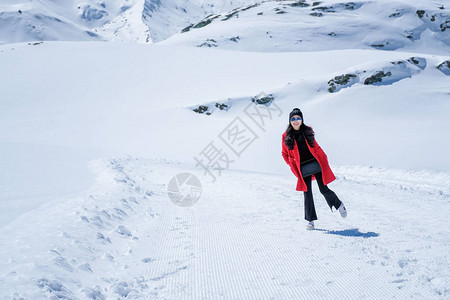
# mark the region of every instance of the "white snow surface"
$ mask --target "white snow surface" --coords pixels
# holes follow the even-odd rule
[[[363,1],[348,3],[328,0],[316,5],[311,1],[228,1],[140,0],[100,1],[6,0],[0,3],[0,274],[0,299],[300,299],[313,298],[334,299],[448,299],[450,295],[449,230],[450,188],[450,118],[450,66],[448,5],[442,1]],[[312,126],[337,178],[330,186],[349,209],[346,220],[330,210],[314,182],[313,189],[318,218],[315,231],[305,231],[302,193],[295,191],[296,180],[281,156],[281,136],[288,124],[288,114],[295,106],[303,110],[305,124]],[[178,207],[168,199],[168,183],[176,174],[192,172],[201,181],[201,198],[191,207]],[[207,155],[220,155],[207,173],[200,164],[208,164]],[[233,135],[236,129],[245,129],[242,136]],[[182,193],[193,191],[183,184]]]
[[[169,0],[165,1],[155,0],[71,1],[37,0],[3,0],[0,4],[0,44],[23,42],[57,40],[63,41],[72,40],[93,40],[126,41],[145,43],[161,42],[170,44],[252,51],[271,52],[312,51],[338,49],[369,49],[410,51],[443,55],[450,53],[450,7],[446,1],[427,0],[423,1],[405,0],[401,1],[383,0],[363,0],[355,2],[331,0],[321,1],[300,1],[296,0],[280,1],[242,0]]]
[[[288,51],[315,51],[337,49],[370,49],[411,51],[423,53],[450,54],[450,8],[448,4],[434,1],[418,1],[366,0],[354,2],[346,1],[326,0],[328,1],[268,1],[238,8],[228,12],[213,14],[185,29],[162,43],[165,44],[177,44],[204,47],[216,47],[237,50],[271,52]]]
[[[201,199],[192,207],[178,207],[167,199],[167,183],[175,173],[186,171],[202,176],[198,169],[172,161],[127,157],[95,161],[90,165],[97,177],[96,183],[83,195],[53,201],[4,228],[0,237],[1,245],[10,245],[1,249],[2,275],[0,285],[3,295],[18,299],[62,298],[67,299],[155,298],[162,299],[209,299],[213,298],[236,299],[307,299],[313,294],[315,298],[362,299],[414,298],[427,299],[448,299],[450,278],[448,255],[450,230],[448,224],[449,195],[437,192],[448,187],[448,180],[432,190],[421,189],[423,174],[409,174],[391,185],[384,178],[393,174],[382,170],[353,168],[350,177],[346,169],[337,169],[338,179],[330,185],[346,203],[350,214],[343,220],[337,212],[331,213],[323,198],[315,197],[319,217],[315,231],[305,231],[302,212],[302,195],[294,190],[295,182],[291,175],[273,175],[256,172],[228,171],[217,182],[203,181]],[[320,194],[314,185],[314,194]]]
[[[447,155],[448,145],[449,78],[435,67],[449,57],[425,55],[411,59],[413,53],[360,50],[293,53],[257,53],[152,45],[102,43],[46,42],[38,45],[19,44],[0,46],[0,59],[8,74],[2,73],[0,88],[3,92],[0,133],[2,158],[1,199],[2,212],[0,289],[2,296],[13,299],[60,298],[76,299],[143,298],[177,299],[182,298],[303,298],[314,295],[320,298],[369,299],[392,298],[445,298],[449,297],[448,220],[450,176]],[[305,232],[303,214],[303,195],[295,190],[296,181],[281,157],[281,135],[287,123],[287,114],[294,107],[302,107],[306,123],[313,126],[338,178],[331,186],[346,205],[350,215],[344,220],[331,213],[314,183],[314,191],[319,218],[316,231]],[[172,177],[183,172],[194,173],[202,181],[201,199],[192,207],[176,207],[168,198],[167,185]],[[237,157],[219,137],[237,117],[257,134],[256,140]],[[233,161],[227,170],[214,171],[215,181],[194,161],[213,142]],[[328,81],[341,74],[355,74],[350,82],[330,94]],[[381,71],[393,74],[373,85],[365,85],[364,80]],[[266,115],[263,126],[253,122],[249,115],[255,108]],[[250,99],[271,94],[275,99],[268,105],[255,104]],[[207,104],[210,114],[196,114],[192,109]],[[226,102],[229,108],[221,110],[213,105]]]
[[[168,1],[152,0],[121,0],[101,1],[87,0],[83,1],[27,0],[2,0],[0,4],[0,44],[29,41],[70,40],[79,40],[83,41],[92,40],[125,41],[148,43],[165,39],[178,32],[192,22],[196,22],[213,13],[219,13],[257,2],[252,0],[230,0],[226,1],[218,0],[172,0]]]

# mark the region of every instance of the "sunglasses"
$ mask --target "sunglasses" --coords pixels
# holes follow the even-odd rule
[[[300,117],[296,117],[298,118],[292,117],[291,120],[291,122],[293,122],[297,120],[297,121],[301,121],[303,119]]]

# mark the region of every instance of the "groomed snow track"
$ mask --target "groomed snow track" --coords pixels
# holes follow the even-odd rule
[[[450,250],[448,216],[450,201],[444,174],[434,174],[444,182],[441,189],[414,188],[414,178],[395,184],[383,179],[383,170],[373,171],[373,177],[363,168],[336,168],[337,180],[329,185],[348,206],[349,216],[343,220],[338,213],[331,213],[314,182],[314,196],[319,219],[316,223],[317,230],[307,232],[303,215],[303,194],[295,191],[295,179],[290,175],[283,176],[239,171],[225,171],[214,183],[197,169],[164,159],[153,160],[126,158],[95,161],[92,165],[98,181],[87,193],[57,200],[27,214],[1,230],[0,298],[51,299],[108,299],[117,298],[138,299],[317,299],[444,299],[449,297],[450,275],[448,256]],[[166,188],[171,178],[180,172],[193,172],[202,182],[202,197],[193,207],[177,207],[168,199]]]

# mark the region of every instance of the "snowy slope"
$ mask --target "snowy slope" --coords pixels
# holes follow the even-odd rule
[[[159,42],[169,38],[165,43],[207,47],[219,47],[227,49],[253,51],[309,51],[351,48],[412,51],[425,53],[446,54],[450,53],[450,17],[449,6],[443,2],[429,1],[390,1],[384,0],[372,1],[344,2],[335,0],[317,1],[197,0],[193,1],[175,0],[166,1],[152,0],[132,0],[68,2],[45,0],[19,1],[5,0],[0,5],[0,43],[41,40],[85,40],[136,41],[143,43]]]
[[[3,1],[0,5],[0,43],[4,44],[25,41],[58,40],[97,40],[98,37],[86,27],[75,23],[73,21],[58,14],[51,9],[50,10],[36,1],[29,1],[23,0],[21,1]]]
[[[11,299],[150,299],[237,299],[295,299],[311,297],[332,299],[448,299],[450,282],[449,253],[450,141],[450,66],[447,4],[434,1],[361,1],[352,3],[295,1],[144,0],[99,2],[88,0],[83,2],[47,0],[20,1],[4,0],[0,7],[0,196],[0,298]],[[316,231],[305,232],[302,193],[295,191],[296,180],[281,157],[281,136],[288,123],[287,116],[292,107],[301,107],[306,124],[312,126],[338,180],[329,185],[345,203],[350,213],[347,219],[331,214],[315,184],[313,190],[319,217]],[[201,199],[191,207],[177,207],[169,200],[168,183],[176,174],[187,172],[195,174],[202,184]],[[223,169],[202,169],[213,146],[218,148]],[[238,125],[245,125],[249,143],[240,148],[230,137]],[[183,185],[182,193],[200,192]],[[102,41],[129,41],[133,43],[106,43]]]
[[[0,43],[10,43],[28,41],[63,40],[76,40],[83,41],[92,40],[127,41],[146,43],[162,40],[178,32],[192,22],[197,22],[212,13],[219,13],[233,9],[249,3],[257,3],[253,0],[235,0],[231,1],[213,0],[201,0],[189,1],[173,0],[169,1],[147,0],[81,1],[29,0],[3,0],[0,4]]]
[[[449,76],[435,67],[450,58],[427,55],[417,59],[418,65],[408,61],[415,54],[372,50],[333,51],[314,53],[265,53],[233,52],[210,49],[99,43],[46,43],[37,45],[20,44],[0,46],[0,61],[7,73],[1,73],[0,90],[5,91],[1,100],[0,123],[0,138],[3,168],[1,202],[8,211],[8,217],[1,218],[4,225],[22,212],[50,199],[85,189],[90,183],[89,171],[82,168],[88,161],[100,157],[129,154],[142,157],[163,157],[194,163],[194,158],[211,142],[231,152],[218,136],[237,117],[246,117],[245,109],[261,91],[275,96],[274,104],[283,112],[274,114],[273,119],[263,130],[255,124],[257,139],[238,159],[233,153],[231,168],[283,174],[286,170],[280,155],[280,137],[287,124],[286,115],[295,106],[301,107],[307,123],[317,131],[317,139],[326,151],[332,163],[338,165],[356,165],[444,172],[450,171],[449,161],[445,159],[449,145],[448,98]],[[335,78],[347,74],[354,75],[348,84],[339,84]],[[372,84],[363,84],[369,78],[376,78],[380,71],[387,76]],[[193,112],[200,106],[209,106],[210,115]],[[227,111],[216,108],[215,103],[228,103]],[[182,148],[174,133],[182,137]],[[336,91],[330,93],[332,85]],[[243,122],[254,122],[247,118]]]
[[[100,34],[109,41],[127,41],[143,43],[147,43],[151,42],[149,31],[149,28],[143,23],[142,14],[144,7],[144,0],[139,0],[135,5],[127,9],[121,14],[111,21],[99,28],[95,28],[93,31]]]
[[[180,33],[171,38],[163,44],[177,44],[204,47],[217,47],[234,50],[257,51],[313,51],[337,49],[369,49],[414,51],[425,53],[450,54],[450,7],[443,2],[429,1],[370,1],[346,2],[329,0],[325,1],[267,1],[263,3],[245,6],[225,13],[212,15],[183,29]]]
[[[90,164],[97,177],[96,183],[83,195],[54,201],[3,229],[0,235],[0,244],[9,246],[0,248],[0,293],[3,297],[19,299],[111,299],[115,298],[138,299],[237,299],[305,299],[310,297],[331,299],[448,299],[450,292],[448,225],[449,193],[440,194],[439,189],[448,189],[450,178],[428,177],[438,183],[432,190],[417,188],[422,182],[422,175],[401,174],[394,184],[388,183],[392,174],[381,170],[353,169],[354,178],[347,178],[347,170],[337,169],[338,180],[330,185],[349,207],[349,216],[343,220],[337,213],[332,214],[321,196],[315,197],[318,214],[317,230],[312,232],[304,230],[301,193],[295,192],[293,176],[283,176],[252,172],[232,171],[225,173],[215,184],[206,179],[197,168],[167,160],[128,158],[99,160]],[[202,179],[202,198],[192,207],[184,208],[176,206],[168,200],[166,192],[168,181],[179,172],[192,172]],[[314,194],[319,195],[315,185]]]
[[[132,0],[100,1],[87,0],[82,2],[75,1],[33,0],[13,0],[4,0],[0,5],[0,43],[10,43],[26,41],[65,40],[76,40],[81,41],[110,39],[116,36],[118,32],[123,35],[125,40],[135,40],[141,37],[146,28],[142,21],[143,1]],[[126,21],[122,20],[121,27],[117,25],[121,15],[123,19],[138,9],[140,18],[133,17]],[[112,29],[103,36],[105,29],[101,27],[107,24],[111,24]],[[98,27],[102,28],[99,35],[96,31]],[[120,28],[125,27],[122,34]],[[133,34],[129,38],[130,30]],[[145,27],[144,31],[141,27]]]
[[[218,14],[245,6],[263,2],[262,0],[229,0],[225,1],[221,0],[190,0],[192,1],[176,0],[165,1],[157,0],[146,0],[144,5],[143,16],[144,23],[147,25],[151,33],[151,38],[154,42],[158,42],[167,38],[179,32],[184,28],[192,23],[198,22],[207,16],[213,14]]]

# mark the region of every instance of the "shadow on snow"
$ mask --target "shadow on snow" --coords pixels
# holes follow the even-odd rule
[[[340,235],[340,236],[353,237],[361,237],[365,238],[378,237],[379,235],[378,233],[372,232],[365,232],[367,233],[360,232],[358,228],[354,228],[354,229],[341,230],[337,230],[333,231],[322,229],[315,229],[318,231],[323,231],[327,234]]]

